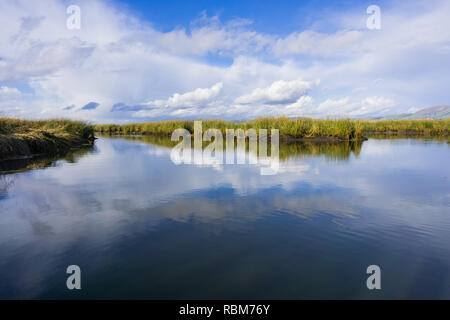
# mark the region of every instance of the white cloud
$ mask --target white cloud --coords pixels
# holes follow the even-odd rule
[[[247,29],[244,27],[251,25],[253,21],[246,19],[235,19],[231,20],[225,24],[221,23],[218,16],[209,17],[203,12],[200,19],[198,19],[192,23],[189,34],[185,29],[177,29],[166,33],[154,32],[152,41],[159,47],[176,54],[201,55],[210,53],[231,54],[237,54],[245,52],[257,52],[262,50],[273,43],[273,37],[268,35],[262,34]]]
[[[75,38],[69,39],[60,39],[50,42],[46,42],[36,41],[28,44],[15,55],[11,57],[2,65],[0,65],[0,81],[23,81],[28,80],[33,77],[37,77],[50,74],[66,67],[75,67],[83,62],[92,52],[94,47],[86,44]]]
[[[328,99],[323,102],[317,107],[316,111],[321,112],[328,113],[326,114],[331,114],[339,112],[339,110],[349,104],[349,97],[345,97],[337,100],[329,99]]]
[[[16,88],[12,88],[5,86],[1,86],[0,89],[0,100],[10,100],[20,98],[22,95],[21,91]]]
[[[134,112],[134,116],[139,117],[171,116],[177,116],[200,115],[209,109],[206,107],[213,105],[223,88],[223,83],[219,82],[209,88],[198,88],[192,91],[181,94],[177,93],[174,94],[169,98],[165,100],[154,100],[141,105],[141,110]]]
[[[254,103],[271,104],[285,104],[294,102],[309,91],[312,88],[313,84],[312,82],[300,80],[296,80],[290,81],[280,80],[273,83],[268,87],[264,88],[256,88],[249,94],[241,96],[235,99],[235,104],[250,104]]]
[[[407,9],[398,3],[382,10],[382,30],[372,31],[365,29],[365,13],[340,11],[336,24],[329,28],[294,30],[285,36],[258,32],[248,19],[235,19],[223,22],[216,16],[208,17],[204,14],[187,29],[175,29],[168,32],[161,32],[152,27],[151,22],[141,20],[129,12],[119,10],[112,2],[100,0],[79,1],[82,11],[82,29],[69,31],[66,27],[66,2],[43,0],[38,3],[25,0],[2,1],[0,20],[9,27],[0,29],[0,85],[8,87],[29,87],[32,93],[15,97],[16,102],[0,104],[0,111],[15,116],[42,117],[65,116],[102,122],[133,121],[133,116],[143,116],[132,111],[110,112],[113,105],[140,106],[149,101],[147,117],[213,117],[245,118],[263,115],[312,115],[320,117],[335,114],[346,116],[359,116],[364,114],[401,113],[411,108],[445,104],[450,100],[447,85],[450,81],[448,48],[450,36],[449,1],[428,1],[426,7],[417,1],[408,2]],[[100,104],[95,110],[81,110],[91,100]],[[313,79],[321,78],[321,88],[312,93]],[[314,107],[314,101],[325,101]],[[77,106],[64,111],[65,106]],[[221,83],[220,88],[210,86]],[[129,112],[127,119],[122,112]],[[324,20],[333,18],[327,15]]]
[[[377,113],[383,114],[390,110],[395,104],[394,100],[386,97],[378,96],[370,96],[361,100],[351,99],[348,96],[340,99],[328,99],[321,103],[314,111],[315,114],[330,116],[349,116],[353,117],[364,116],[371,116]]]
[[[341,55],[345,53],[348,54],[358,48],[354,46],[360,41],[363,36],[363,32],[354,30],[345,30],[339,31],[333,34],[328,34],[320,33],[310,30],[300,32],[295,32],[284,38],[281,38],[277,40],[273,47],[273,52],[277,55],[299,54],[325,56]]]
[[[354,110],[350,112],[350,115],[355,116],[367,114],[384,112],[389,110],[389,108],[393,107],[395,104],[394,100],[393,100],[389,98],[378,96],[372,96],[364,99],[361,103],[361,105],[359,109]]]
[[[281,105],[282,104],[270,105],[263,104],[255,105],[250,108],[248,106],[237,104],[225,105],[219,101],[210,103],[206,106],[197,105],[185,108],[156,108],[149,110],[141,110],[134,113],[134,116],[141,117],[160,117],[160,116],[177,118],[198,117],[204,117],[205,115],[227,119],[248,119],[266,116],[279,116],[298,117],[304,115],[305,109],[312,106],[313,100],[311,96],[303,96],[293,103]]]
[[[167,108],[184,107],[197,107],[202,106],[210,102],[218,96],[221,92],[223,87],[223,83],[219,82],[214,85],[210,88],[198,88],[193,91],[182,94],[175,93],[173,96],[166,100],[156,100],[148,102],[147,105],[151,107],[163,107]]]

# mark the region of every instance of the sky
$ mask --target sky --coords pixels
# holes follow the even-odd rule
[[[40,119],[58,117],[86,120],[96,123],[121,123],[173,119],[208,119],[213,118],[241,120],[265,116],[332,118],[364,118],[414,112],[427,107],[450,104],[450,0],[408,1],[332,1],[322,0],[302,1],[234,0],[224,1],[202,0],[195,1],[55,0],[0,0],[0,116]]]

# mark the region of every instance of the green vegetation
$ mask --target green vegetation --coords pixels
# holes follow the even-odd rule
[[[84,145],[91,145],[94,138],[94,130],[101,133],[129,135],[136,134],[160,136],[170,136],[175,129],[184,128],[193,134],[194,128],[194,120],[179,120],[139,123],[122,125],[99,125],[93,126],[84,122],[61,119],[34,121],[5,118],[0,118],[0,159],[18,158],[38,154],[55,155],[67,150],[80,147]],[[413,135],[420,135],[442,137],[448,137],[450,130],[450,119],[436,120],[350,120],[346,119],[336,120],[322,120],[306,118],[292,119],[282,117],[278,118],[259,118],[251,121],[239,122],[220,120],[202,120],[203,131],[213,128],[221,130],[224,136],[227,129],[267,129],[270,135],[270,129],[279,129],[281,140],[312,139],[353,141],[365,140],[364,135],[380,134]]]
[[[364,133],[406,134],[409,135],[420,134],[434,136],[448,136],[450,133],[450,118],[447,119],[437,120],[384,120],[362,121],[363,129]]]
[[[307,139],[310,138],[317,138],[343,140],[364,140],[363,134],[376,133],[399,134],[420,134],[440,136],[448,136],[450,131],[450,119],[438,120],[379,120],[375,121],[363,120],[350,120],[346,119],[336,120],[322,120],[307,118],[291,119],[284,117],[278,118],[260,118],[250,121],[242,122],[238,122],[219,120],[202,120],[203,131],[212,128],[220,129],[224,135],[226,129],[269,129],[268,133],[270,134],[270,129],[279,129],[281,138]],[[189,120],[174,120],[170,121],[164,121],[140,123],[121,125],[107,124],[94,126],[97,132],[112,134],[136,134],[171,135],[174,130],[180,128],[184,128],[193,133],[194,122]]]
[[[93,144],[94,134],[94,127],[81,121],[74,121],[63,119],[42,120],[38,121],[25,120],[6,118],[0,118],[0,160],[7,159],[25,157],[35,155],[56,155],[71,149]]]
[[[278,118],[261,118],[245,122],[238,122],[219,120],[203,120],[202,125],[203,131],[212,128],[221,130],[225,136],[225,129],[236,129],[241,128],[245,130],[250,129],[267,129],[270,136],[270,129],[279,129],[281,137],[306,138],[334,138],[344,140],[355,140],[362,139],[362,128],[359,121],[341,120],[319,120],[304,118],[291,120],[291,119],[284,117]],[[174,130],[180,128],[184,128],[193,133],[194,122],[187,120],[175,120],[169,121],[151,122],[121,125],[96,125],[94,129],[98,132],[113,134],[143,134],[166,135],[171,135]]]

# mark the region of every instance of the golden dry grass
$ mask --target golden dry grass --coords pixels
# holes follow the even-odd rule
[[[74,121],[63,119],[39,120],[37,121],[6,118],[0,118],[0,159],[28,156],[34,154],[55,154],[68,149],[91,143],[94,136],[94,127],[81,121]]]
[[[307,118],[291,119],[285,117],[273,118],[266,117],[244,122],[237,122],[221,120],[202,120],[202,126],[204,131],[210,128],[220,129],[224,135],[226,129],[234,129],[241,128],[246,130],[251,128],[256,129],[268,129],[270,135],[270,129],[279,129],[281,136],[300,138],[334,138],[342,140],[358,140],[362,139],[365,133],[410,133],[443,136],[449,135],[450,129],[450,119],[438,120],[393,120],[389,121],[381,120],[374,121],[341,119],[333,120],[323,120]],[[94,129],[98,132],[113,134],[141,134],[170,135],[175,129],[184,128],[193,133],[194,122],[190,120],[172,120],[167,121],[148,122],[120,125],[110,124],[96,125]]]

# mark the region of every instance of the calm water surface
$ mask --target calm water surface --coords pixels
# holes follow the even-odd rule
[[[258,165],[175,165],[170,158],[170,142],[151,138],[123,137],[113,138],[103,137],[96,141],[96,147],[69,159],[34,165],[34,170],[0,175],[0,298],[188,298],[262,299],[339,298],[450,298],[450,149],[447,141],[419,139],[369,140],[360,145],[337,145],[304,143],[280,147],[280,174],[262,177]],[[66,267],[75,264],[82,269],[82,291],[69,291],[66,287]],[[380,265],[382,272],[382,289],[369,291],[366,286],[366,267],[373,264]]]

